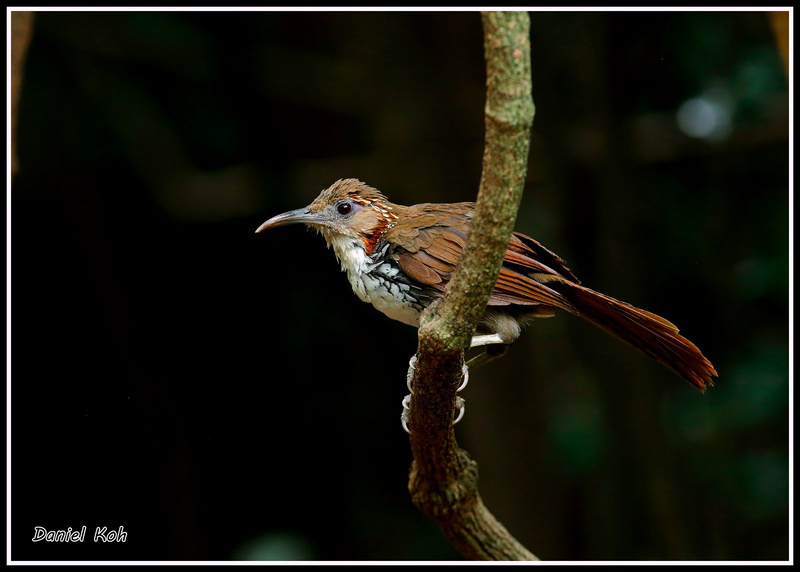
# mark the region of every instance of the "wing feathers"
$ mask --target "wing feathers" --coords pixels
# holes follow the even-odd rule
[[[508,300],[515,304],[528,305],[544,304],[575,313],[575,308],[563,295],[543,284],[503,266],[488,304],[493,305],[493,299]]]
[[[672,323],[657,315],[581,286],[562,259],[531,238],[519,233],[513,233],[499,276],[489,300],[489,306],[524,306],[526,315],[550,316],[555,307],[581,316],[632,345],[673,370],[701,390],[712,384],[712,377],[717,375],[712,365],[692,342],[680,335]],[[392,255],[409,278],[420,284],[442,291],[449,280],[465,243],[467,223],[471,217],[471,204],[464,203],[451,206],[447,211],[436,212],[433,205],[421,205],[414,217],[416,223],[392,228],[385,234],[393,248]]]
[[[569,282],[572,275],[557,256],[528,237],[515,233],[512,237],[510,246],[505,255],[505,261],[489,301],[489,305],[507,305],[512,304],[528,306],[545,305],[575,313],[575,308],[564,296],[544,283],[563,281]],[[466,238],[466,232],[455,226],[446,226],[440,224],[427,227],[409,229],[406,225],[387,234],[395,246],[394,256],[402,270],[412,279],[424,285],[443,290],[448,282],[462,251]],[[537,256],[543,256],[548,264],[538,260]],[[560,274],[559,269],[566,272],[567,276]]]
[[[441,276],[417,257],[419,253],[404,253],[397,257],[398,264],[403,272],[410,278],[415,281],[424,285],[438,287],[443,281]]]

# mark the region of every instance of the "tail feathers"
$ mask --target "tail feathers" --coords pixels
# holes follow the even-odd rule
[[[565,293],[565,297],[573,303],[579,315],[601,328],[625,341],[675,372],[703,392],[709,386],[713,386],[712,376],[716,377],[717,373],[712,365],[692,342],[679,334],[676,326],[664,318],[584,287],[573,284],[569,293]]]

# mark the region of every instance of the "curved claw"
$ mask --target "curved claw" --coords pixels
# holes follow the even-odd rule
[[[463,417],[465,412],[465,402],[463,398],[457,397],[456,400],[456,406],[458,410],[458,414],[457,418],[453,421],[453,425],[457,424]]]
[[[411,432],[408,426],[409,414],[410,410],[407,405],[410,401],[410,395],[407,395],[403,400],[403,411],[401,414],[401,424],[406,433],[411,434]],[[458,414],[451,424],[455,425],[463,418],[465,411],[465,402],[463,398],[457,397],[456,406],[457,406]]]
[[[401,424],[406,433],[410,434],[411,432],[408,426],[410,408],[411,394],[404,396],[402,403],[403,409],[401,416]],[[409,361],[409,367],[407,375],[407,386],[410,392],[413,393],[412,385],[412,381],[415,370],[415,366],[417,361],[417,357],[415,354]],[[456,395],[456,406],[458,413],[452,424],[457,424],[463,418],[465,411],[465,400]],[[456,391],[460,392],[467,386],[469,379],[469,368],[465,363],[462,367],[463,377],[463,381]]]
[[[411,397],[410,393],[404,397],[402,402],[403,408],[401,415],[401,423],[404,430],[410,435],[410,431],[408,427],[409,414],[410,410],[409,408]]]
[[[415,365],[417,361],[417,357],[415,353],[409,361],[409,366],[407,374],[407,386],[410,392],[413,392],[412,385],[413,376],[415,371]]]
[[[469,380],[469,369],[465,363],[462,367],[463,377],[463,381],[459,388],[455,391],[459,392],[463,390],[467,385]]]

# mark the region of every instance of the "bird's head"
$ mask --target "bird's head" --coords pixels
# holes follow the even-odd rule
[[[384,195],[377,190],[356,179],[340,179],[328,188],[322,191],[314,201],[306,207],[281,214],[271,218],[262,224],[255,232],[261,232],[267,229],[290,224],[303,223],[321,232],[329,245],[338,238],[359,239],[364,245],[367,253],[371,253],[379,239],[397,222],[399,213],[395,212],[401,207],[389,202]]]

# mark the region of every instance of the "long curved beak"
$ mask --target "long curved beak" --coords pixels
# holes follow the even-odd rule
[[[303,208],[280,214],[273,217],[261,224],[255,232],[259,233],[267,229],[292,224],[301,223],[310,224],[319,223],[319,217],[308,210],[308,206]]]

